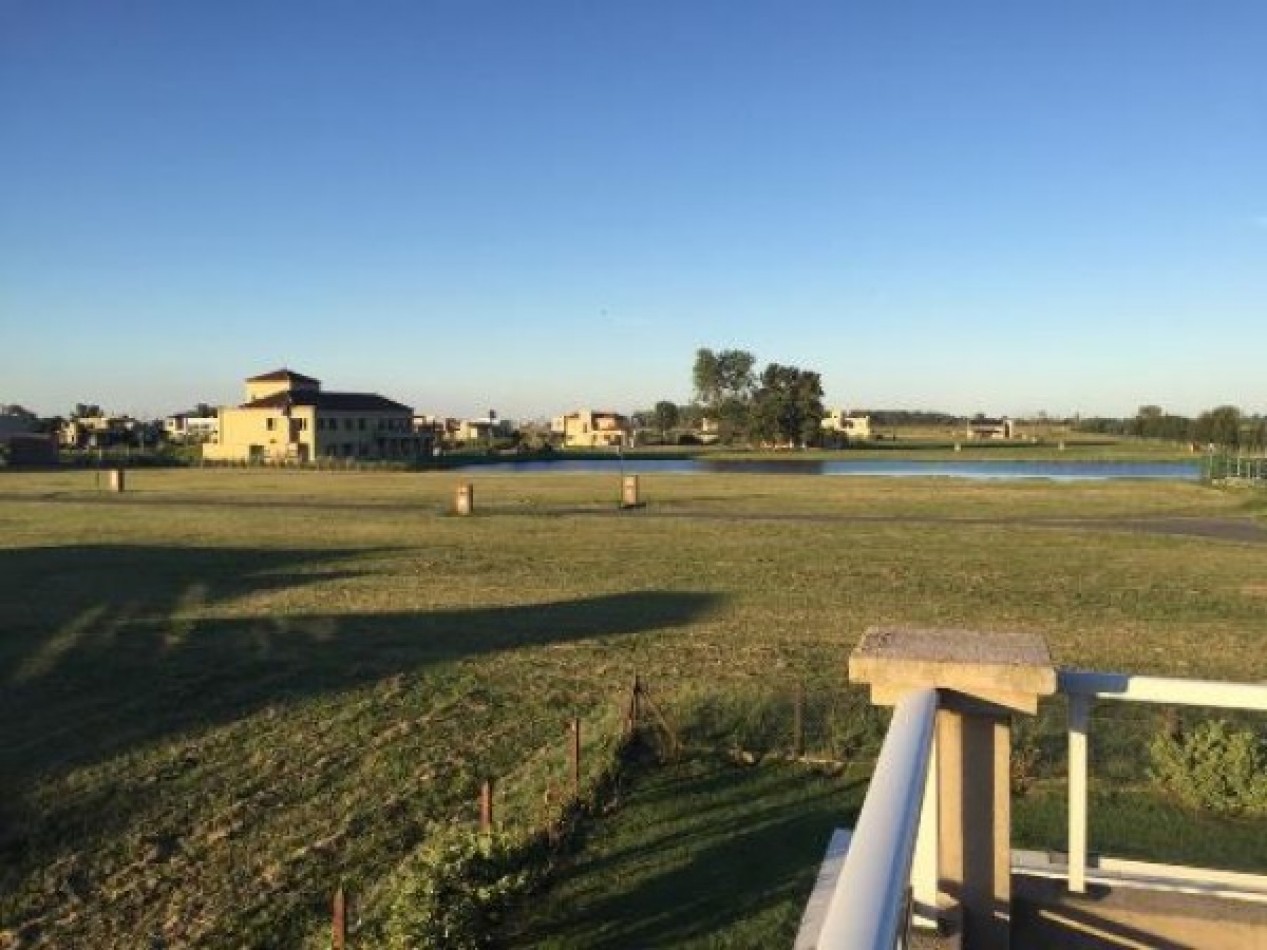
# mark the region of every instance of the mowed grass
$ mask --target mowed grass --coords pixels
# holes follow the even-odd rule
[[[1130,519],[1261,519],[1259,497],[1175,483],[1064,484],[690,475],[643,478],[647,509],[617,513],[614,477],[472,475],[479,515],[465,520],[446,515],[458,474],[195,471],[133,471],[126,495],[96,492],[93,472],[0,475],[0,776],[0,930],[24,946],[321,945],[330,892],[342,881],[355,893],[373,893],[435,820],[473,816],[479,780],[506,773],[558,736],[565,716],[608,717],[635,671],[668,691],[731,679],[843,682],[847,655],[866,626],[882,623],[1039,630],[1062,665],[1252,680],[1266,678],[1267,545],[1128,531]]]

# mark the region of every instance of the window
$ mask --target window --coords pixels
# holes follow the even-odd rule
[[[353,425],[351,418],[344,418],[344,430],[351,430]]]
[[[276,419],[271,417],[266,420],[266,429],[272,432],[275,428]]]
[[[358,419],[358,430],[364,431],[366,427],[366,419],[362,417]]]

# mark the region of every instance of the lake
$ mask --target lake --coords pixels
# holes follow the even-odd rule
[[[1202,465],[1197,461],[1140,462],[1086,461],[979,461],[889,459],[824,460],[735,460],[610,458],[512,461],[456,467],[454,471],[478,471],[501,474],[508,473],[541,474],[554,472],[651,474],[656,473],[678,473],[917,477],[944,477],[978,479],[1044,479],[1062,481],[1129,479],[1196,481],[1200,479]]]

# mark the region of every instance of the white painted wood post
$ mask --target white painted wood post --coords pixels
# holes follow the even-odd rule
[[[1070,892],[1079,894],[1086,893],[1086,876],[1088,829],[1088,736],[1090,716],[1091,696],[1069,695],[1069,736],[1068,801],[1069,826],[1068,835],[1068,884]]]
[[[934,731],[928,764],[918,833],[913,861],[911,879],[914,925],[921,928],[933,929],[938,926],[937,912],[939,904],[939,788],[938,748]]]

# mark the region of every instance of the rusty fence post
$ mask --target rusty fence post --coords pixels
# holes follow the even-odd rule
[[[805,708],[805,691],[803,682],[798,681],[795,688],[793,715],[793,753],[796,758],[802,758],[805,753],[804,728]]]
[[[480,831],[485,834],[491,833],[494,819],[493,796],[494,783],[492,779],[487,779],[482,783],[480,801]]]
[[[579,717],[574,717],[570,724],[570,744],[573,794],[575,799],[579,801],[581,796],[581,721]]]
[[[632,737],[636,731],[640,718],[640,701],[642,686],[639,675],[635,674],[627,712],[625,733],[627,737]]]
[[[346,924],[346,906],[344,889],[341,884],[334,893],[332,915],[332,950],[345,950],[347,929]]]

